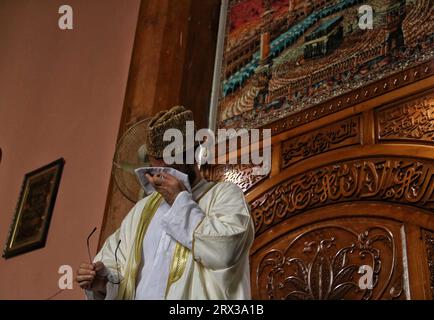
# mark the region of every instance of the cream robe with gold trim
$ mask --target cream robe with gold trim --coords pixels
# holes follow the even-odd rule
[[[198,224],[193,234],[193,245],[191,251],[177,243],[173,259],[166,292],[166,299],[251,299],[250,286],[249,253],[254,237],[254,228],[247,203],[241,190],[234,183],[222,182],[214,186],[200,198],[198,205],[205,215],[204,219]],[[150,197],[150,195],[137,203],[123,221],[120,228],[107,239],[103,247],[93,261],[101,261],[105,264],[110,279],[117,280],[116,264],[114,253],[119,241],[121,241],[117,254],[118,264],[122,278],[124,274],[127,260],[132,250],[143,209]],[[106,299],[117,299],[119,286],[108,282]],[[87,291],[88,299],[103,299],[105,298],[93,292]],[[206,191],[210,183],[205,183],[198,190],[194,190],[193,195]]]

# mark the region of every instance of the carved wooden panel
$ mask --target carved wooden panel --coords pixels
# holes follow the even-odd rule
[[[354,117],[337,122],[320,129],[315,130],[307,134],[295,137],[282,142],[282,168],[285,168],[299,161],[324,152],[340,148],[341,147],[357,144],[361,142],[360,123],[360,116]]]
[[[434,232],[426,230],[424,230],[423,233],[427,254],[428,261],[427,262],[430,275],[430,285],[432,297],[433,301],[434,299]]]
[[[406,204],[434,211],[434,164],[424,160],[420,160],[390,157],[391,158],[368,158],[342,162],[321,167],[289,179],[282,182],[265,192],[251,203],[251,213],[255,223],[256,234],[260,234],[279,222],[308,209],[322,206],[333,203],[352,201],[376,200],[386,202]]]
[[[273,133],[273,158],[271,178],[251,188],[248,195],[256,231],[256,238],[251,254],[251,277],[253,298],[258,299],[422,299],[434,297],[434,232],[434,212],[434,89],[427,79],[433,72],[434,61],[421,66],[396,73],[393,77],[374,83],[313,107],[297,112],[264,127],[271,128]],[[361,276],[358,272],[361,265],[371,266],[373,273],[373,289],[363,289],[358,285]],[[413,88],[391,91],[417,80]]]
[[[314,223],[300,231],[290,232],[274,240],[264,249],[252,257],[252,269],[253,299],[301,299],[306,300],[331,299],[406,299],[409,293],[405,292],[405,263],[402,253],[403,244],[400,232],[402,223],[384,219],[370,219],[369,224],[365,218],[354,217],[343,219],[334,219],[333,221]]]
[[[400,140],[407,141],[412,140],[430,142],[434,142],[434,92],[423,97],[415,99],[389,107],[383,108],[376,112],[376,125],[378,133],[378,141],[389,141]]]

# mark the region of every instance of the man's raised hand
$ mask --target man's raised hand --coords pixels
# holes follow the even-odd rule
[[[176,198],[179,193],[186,190],[184,184],[178,179],[174,176],[163,172],[153,176],[146,174],[145,175],[150,182],[154,187],[156,191],[160,193],[169,205],[172,205]]]

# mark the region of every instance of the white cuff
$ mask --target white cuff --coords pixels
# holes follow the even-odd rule
[[[197,226],[203,219],[205,215],[196,202],[192,199],[192,194],[186,191],[182,191],[177,196],[169,211],[164,215],[161,221],[162,228],[177,241],[186,247],[191,250],[192,248],[193,233]]]

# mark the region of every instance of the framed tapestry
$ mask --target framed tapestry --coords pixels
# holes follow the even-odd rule
[[[220,47],[217,51],[216,70],[211,108],[216,119],[215,128],[258,128],[361,88],[380,80],[390,77],[403,70],[416,67],[431,61],[434,56],[433,36],[434,32],[434,12],[431,0],[315,0],[311,1],[297,0],[225,0],[223,7],[220,32]],[[371,27],[361,27],[362,17],[371,14]]]
[[[55,203],[65,159],[61,158],[45,166],[26,174],[22,186],[15,214],[10,228],[8,238],[4,250],[3,257],[8,258],[34,250],[45,246],[51,218]]]

